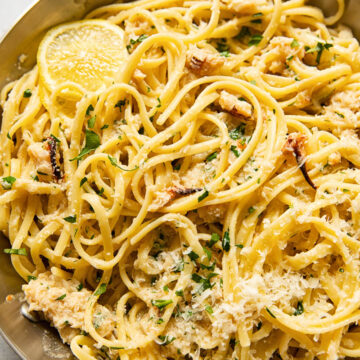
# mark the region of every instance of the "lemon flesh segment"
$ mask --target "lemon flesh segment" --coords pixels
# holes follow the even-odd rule
[[[105,87],[117,82],[120,74],[121,68],[128,55],[126,49],[124,39],[124,34],[121,28],[105,20],[84,20],[59,26],[49,31],[41,43],[38,52],[38,60],[40,75],[40,80],[49,91],[55,91],[60,87],[59,96],[69,97],[73,99],[87,92],[95,92]]]

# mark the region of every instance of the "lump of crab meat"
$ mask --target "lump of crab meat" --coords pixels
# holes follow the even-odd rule
[[[194,74],[202,76],[208,75],[213,73],[220,68],[224,63],[224,58],[210,51],[202,49],[198,49],[197,47],[193,47],[187,51],[186,65]]]
[[[211,205],[199,208],[197,212],[200,218],[206,223],[215,223],[220,222],[218,223],[223,223],[227,208],[225,205],[221,204],[217,205]]]
[[[92,296],[92,292],[82,287],[78,281],[74,280],[66,280],[47,272],[39,275],[37,279],[30,281],[29,284],[23,286],[26,301],[29,305],[29,311],[37,311],[43,313],[44,317],[58,330],[64,342],[70,343],[73,337],[79,334],[81,330],[85,330],[84,316],[88,299]],[[95,307],[93,315],[93,325],[100,335],[104,337],[109,336],[113,332],[115,325],[115,316],[107,307],[97,304]]]
[[[57,141],[58,141],[55,137],[51,136],[43,142],[38,142],[31,144],[28,148],[28,153],[31,159],[34,161],[38,175],[46,177],[46,180],[49,180],[48,176],[57,181],[61,180],[62,178],[61,170],[59,165],[60,159],[60,155],[58,149]]]
[[[288,135],[287,139],[282,149],[283,155],[293,155],[295,158],[299,168],[308,184],[316,191],[316,186],[310,178],[306,168],[306,151],[305,147],[307,140],[307,136],[303,134],[299,133],[293,133]]]
[[[52,169],[49,150],[45,148],[44,143],[40,142],[35,142],[29,146],[27,150],[30,157],[34,162],[36,167],[36,169],[38,172],[50,175],[52,174]]]
[[[161,191],[157,191],[155,192],[154,201],[149,207],[149,211],[157,211],[166,205],[177,197],[189,195],[198,192],[202,190],[202,188],[186,188],[182,186],[171,186]]]
[[[246,101],[242,100],[239,100],[235,95],[231,94],[224,90],[220,93],[220,96],[218,102],[222,110],[223,110],[229,113],[234,116],[247,118],[247,119],[252,117],[253,109],[252,110],[252,105]]]

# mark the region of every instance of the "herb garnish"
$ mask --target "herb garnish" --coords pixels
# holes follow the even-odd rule
[[[81,151],[78,156],[77,156],[69,161],[80,160],[84,157],[84,156],[93,151],[98,147],[100,146],[100,137],[94,132],[90,130],[86,129],[85,132],[85,146]]]
[[[13,184],[15,183],[16,179],[16,178],[12,176],[10,176],[2,178],[2,182],[1,184],[4,190],[9,190],[11,189]]]
[[[256,35],[253,35],[250,39],[248,43],[249,46],[256,46],[262,41],[263,37],[263,36],[259,34],[254,34]]]
[[[10,249],[5,249],[3,250],[5,254],[16,255],[27,256],[27,252],[25,248],[16,249],[12,248]]]
[[[205,189],[204,193],[198,197],[198,202],[200,202],[205,199],[205,198],[209,196],[209,191]]]
[[[302,301],[298,301],[296,309],[293,315],[296,316],[297,316],[301,315],[304,311],[303,303]]]
[[[151,304],[161,310],[163,309],[170,304],[174,302],[170,299],[168,300],[151,300]]]
[[[230,240],[229,231],[225,231],[222,241],[222,247],[224,251],[228,252],[230,249]]]
[[[24,91],[23,96],[25,98],[30,98],[32,95],[32,91],[29,89],[28,89]]]
[[[107,288],[107,284],[104,283],[103,282],[95,293],[95,296],[104,294],[106,292]]]
[[[68,294],[64,294],[55,299],[56,301],[60,301],[64,299],[67,295]]]
[[[72,215],[74,216],[69,216],[64,218],[64,220],[68,222],[74,224],[72,223],[76,223],[76,215]]]
[[[116,158],[112,157],[113,156],[108,155],[108,159],[109,159],[111,164],[116,167],[124,171],[128,171],[128,172],[137,170],[140,167],[136,166],[132,169],[126,169],[122,167],[119,165],[118,164]]]

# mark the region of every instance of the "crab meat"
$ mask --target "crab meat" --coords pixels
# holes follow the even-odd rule
[[[316,190],[316,187],[309,176],[306,167],[306,160],[305,162],[306,155],[305,144],[308,138],[304,135],[299,133],[291,133],[288,137],[284,145],[282,150],[285,155],[290,154],[294,155],[298,165],[305,179],[312,188]]]
[[[78,280],[66,280],[47,272],[39,275],[37,279],[30,281],[29,284],[23,286],[26,300],[30,306],[28,311],[35,311],[42,312],[44,316],[53,326],[57,328],[64,342],[69,343],[73,337],[79,334],[81,330],[85,330],[85,312],[88,300],[92,296],[92,292],[84,288],[80,289]],[[93,315],[93,324],[101,336],[109,336],[113,331],[115,327],[115,315],[107,308],[98,304],[95,307]]]
[[[341,153],[337,152],[333,152],[335,153],[330,154],[328,158],[328,161],[329,165],[333,166],[339,164],[341,161]]]
[[[214,72],[221,67],[224,63],[224,59],[216,54],[206,50],[194,48],[187,51],[187,55],[186,64],[189,69],[196,74],[201,76],[208,75]]]
[[[157,211],[166,205],[171,201],[177,197],[180,196],[184,196],[192,194],[198,192],[202,190],[202,188],[187,188],[183,187],[173,186],[174,187],[167,188],[164,190],[155,192],[155,197],[156,195],[155,201],[150,205],[149,210],[150,211]]]
[[[252,105],[250,104],[246,101],[239,100],[236,96],[231,94],[224,90],[223,90],[220,95],[218,102],[221,108],[232,115],[239,117],[250,118],[252,115]]]
[[[44,143],[39,142],[35,142],[29,146],[27,150],[29,155],[34,162],[36,167],[36,169],[38,172],[50,175],[52,174],[52,168],[49,150],[45,148]]]

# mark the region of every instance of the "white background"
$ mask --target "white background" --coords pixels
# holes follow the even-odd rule
[[[18,18],[34,1],[30,0],[0,0],[0,37],[15,23]],[[5,342],[0,335],[0,359],[3,360],[20,360],[20,359]]]

